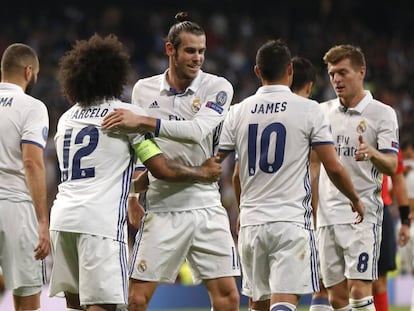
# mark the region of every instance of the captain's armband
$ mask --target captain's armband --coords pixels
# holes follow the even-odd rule
[[[143,163],[154,156],[158,154],[162,154],[162,152],[159,148],[154,139],[147,139],[135,146],[134,147],[136,154],[141,162],[142,163]]]

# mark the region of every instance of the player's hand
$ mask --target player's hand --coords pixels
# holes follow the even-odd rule
[[[404,225],[402,224],[399,231],[398,245],[401,246],[405,246],[408,242],[410,238],[410,228],[408,225]]]
[[[114,111],[109,113],[104,119],[102,123],[103,128],[110,130],[122,130],[128,132],[136,131],[140,124],[140,116],[131,111],[131,110],[119,108],[120,109],[114,109]]]
[[[365,206],[360,199],[357,200],[353,202],[350,202],[351,207],[353,212],[357,212],[358,214],[355,220],[355,224],[361,223],[363,221],[365,212]]]
[[[130,223],[134,228],[138,229],[141,227],[141,223],[144,216],[145,215],[145,211],[142,205],[138,202],[138,198],[134,197],[129,197],[128,200],[128,219]]]
[[[222,168],[220,163],[220,160],[218,156],[214,156],[204,161],[202,165],[201,164],[201,169],[203,170],[206,182],[217,182],[220,177],[222,172]]]
[[[50,250],[50,242],[49,223],[47,222],[39,222],[38,225],[38,244],[34,250],[34,256],[36,260],[41,260],[43,259],[49,254]]]
[[[371,157],[370,146],[363,140],[363,136],[361,134],[359,137],[359,145],[355,154],[355,160],[358,161],[369,161]]]

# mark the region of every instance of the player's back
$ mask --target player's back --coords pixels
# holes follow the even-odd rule
[[[21,146],[22,142],[35,144],[44,149],[47,139],[49,122],[46,106],[40,101],[24,93],[23,89],[15,84],[5,83],[0,83],[0,182],[0,199],[5,199],[17,201],[30,200],[30,195],[25,180],[24,168],[22,158],[22,150]]]
[[[142,113],[139,108],[117,101],[110,101],[103,104],[85,108],[75,105],[60,118],[55,139],[57,152],[61,174],[61,184],[51,212],[58,216],[52,218],[51,229],[74,232],[79,232],[102,235],[122,240],[124,239],[124,227],[126,216],[126,203],[130,181],[134,167],[134,158],[131,147],[129,136],[106,131],[101,126],[103,118],[115,108],[133,109]],[[134,135],[136,139],[140,139],[141,135]]]
[[[309,176],[309,162],[310,144],[315,143],[333,143],[328,131],[329,126],[317,102],[298,96],[290,91],[288,87],[278,85],[261,87],[256,94],[236,105],[229,111],[229,117],[235,137],[236,147],[239,154],[240,168],[240,176],[242,188],[241,201],[242,224],[255,224],[278,220],[303,222],[306,217],[305,226],[309,226],[311,211],[310,205],[311,191]]]

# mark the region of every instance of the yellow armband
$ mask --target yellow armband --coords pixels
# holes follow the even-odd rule
[[[154,156],[158,154],[162,154],[162,152],[157,145],[154,140],[155,139],[147,139],[135,146],[134,147],[136,154],[142,163],[143,163]]]

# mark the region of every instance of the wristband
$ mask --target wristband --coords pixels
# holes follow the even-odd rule
[[[138,199],[139,197],[139,193],[129,193],[128,196],[128,198],[134,198],[134,197]]]
[[[399,210],[401,223],[402,224],[410,226],[411,225],[411,221],[409,217],[410,211],[409,206],[407,205],[401,205],[403,206],[399,206]]]

